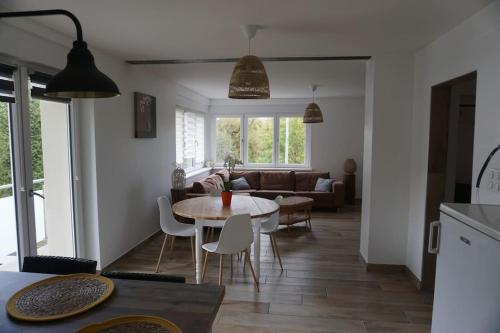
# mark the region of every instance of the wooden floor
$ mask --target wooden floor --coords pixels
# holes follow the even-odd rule
[[[431,295],[418,292],[403,273],[367,272],[358,255],[359,247],[360,216],[359,209],[347,209],[342,213],[317,212],[313,214],[312,232],[305,228],[303,224],[293,227],[288,231],[284,229],[278,232],[277,238],[285,270],[281,272],[278,261],[274,258],[268,236],[262,237],[261,291],[257,294],[248,268],[244,274],[241,263],[234,261],[234,278],[230,281],[229,262],[225,262],[224,280],[226,285],[226,296],[214,326],[213,333],[268,333],[285,332],[290,333],[347,332],[379,333],[386,332],[413,333],[430,332],[432,301]],[[159,236],[142,244],[132,252],[108,268],[117,270],[153,272],[164,236]],[[173,252],[165,255],[160,272],[186,276],[189,282],[195,281],[188,240],[177,239]],[[206,283],[218,283],[218,258],[212,255],[208,266]]]

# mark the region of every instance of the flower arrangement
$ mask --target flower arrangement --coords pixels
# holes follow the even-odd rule
[[[241,160],[234,157],[228,154],[225,158],[224,161],[224,168],[225,168],[230,172],[228,173],[234,172],[236,165],[243,165],[243,163]]]

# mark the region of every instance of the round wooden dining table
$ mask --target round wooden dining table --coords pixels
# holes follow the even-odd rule
[[[257,279],[260,277],[260,224],[268,217],[279,210],[279,205],[272,200],[256,197],[240,195],[233,195],[230,207],[223,207],[221,196],[207,196],[192,198],[175,203],[172,207],[173,212],[180,216],[194,219],[196,232],[195,236],[196,242],[195,250],[196,264],[196,279],[197,283],[201,283],[202,264],[202,253],[203,231],[203,226],[216,227],[221,227],[227,218],[233,215],[242,214],[249,214],[252,219],[254,235],[253,252],[254,266]]]

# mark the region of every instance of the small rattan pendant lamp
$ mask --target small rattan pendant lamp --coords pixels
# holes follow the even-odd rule
[[[260,26],[254,25],[241,26],[244,35],[248,40],[248,55],[241,58],[235,66],[230,79],[228,97],[234,99],[269,99],[270,95],[269,80],[264,65],[258,57],[250,54],[250,47],[251,39],[255,37],[257,30],[262,28]]]
[[[321,123],[323,122],[323,118],[322,113],[320,108],[315,102],[315,91],[317,90],[318,86],[319,85],[311,85],[312,95],[312,102],[308,104],[305,110],[303,118],[303,123]]]

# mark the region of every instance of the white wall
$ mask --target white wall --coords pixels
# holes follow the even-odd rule
[[[496,1],[473,16],[417,53],[415,59],[414,101],[412,145],[409,224],[408,232],[407,265],[417,277],[421,279],[425,214],[425,210],[430,112],[430,94],[432,86],[467,73],[477,70],[476,114],[475,123],[473,178],[474,183],[480,167],[492,148],[500,143],[500,102],[498,97],[500,90],[500,1]],[[480,203],[500,204],[500,194],[486,190],[486,182],[484,179],[480,195]],[[491,162],[490,166],[500,168],[500,156],[496,156]],[[475,190],[473,189],[472,197],[473,203],[477,201]]]
[[[120,97],[78,103],[78,138],[80,150],[80,179],[78,191],[82,197],[82,224],[79,231],[82,236],[82,254],[87,257],[97,259],[100,267],[104,267],[159,229],[156,199],[159,195],[168,194],[170,187],[170,176],[175,160],[175,106],[178,101],[176,97],[178,90],[182,100],[189,100],[193,109],[207,109],[206,105],[197,105],[198,99],[186,93],[186,89],[175,85],[145,68],[134,68],[124,63],[121,59],[93,50],[97,65],[117,83],[122,94]],[[55,68],[63,68],[71,40],[39,25],[25,21],[22,25],[23,29],[30,29],[51,39],[46,39],[20,29],[18,20],[15,26],[0,23],[0,45],[9,45],[0,51],[8,58]],[[133,91],[154,95],[157,99],[157,139],[134,139]]]
[[[337,97],[333,98],[321,98],[316,100],[323,112],[324,123],[310,125],[311,133],[311,168],[322,171],[329,171],[332,177],[342,179],[344,174],[343,167],[345,159],[354,158],[358,165],[356,184],[356,197],[360,198],[362,191],[363,157],[364,98],[365,97]],[[266,114],[289,113],[302,116],[305,108],[311,100],[305,99],[273,99],[266,101],[246,101],[212,100],[209,109],[209,114],[215,115],[226,114]]]
[[[411,135],[411,119],[412,107],[411,103],[413,76],[412,66],[414,58],[409,54],[399,54],[395,55],[384,55],[373,57],[368,67],[367,86],[371,91],[367,91],[365,134],[372,138],[365,141],[365,161],[371,161],[371,172],[364,173],[364,181],[369,183],[368,188],[364,191],[362,217],[360,252],[368,263],[405,265],[406,259],[407,225],[408,213],[409,167]]]

